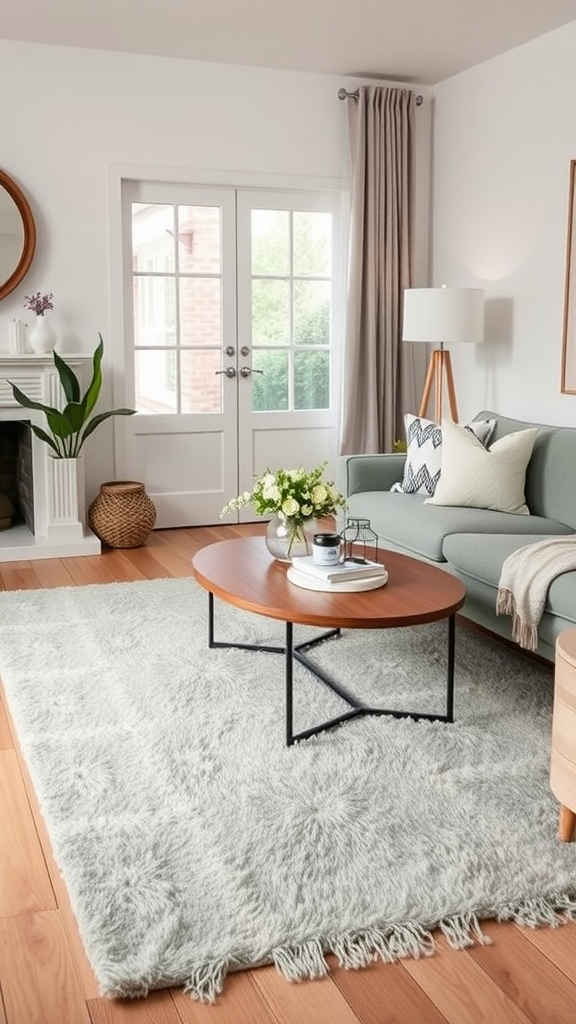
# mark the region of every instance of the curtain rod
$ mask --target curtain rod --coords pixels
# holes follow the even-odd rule
[[[345,88],[341,88],[338,92],[338,98],[341,100],[347,99],[349,98],[357,100],[358,98],[358,91],[349,92]],[[423,96],[419,94],[416,97],[416,105],[419,106],[423,103]]]

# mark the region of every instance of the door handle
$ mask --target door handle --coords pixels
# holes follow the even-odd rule
[[[228,366],[228,367],[219,371],[215,371],[215,375],[224,375],[228,378],[233,379],[236,375],[236,369],[232,366]]]
[[[248,378],[252,374],[258,373],[263,375],[264,371],[246,366],[242,366],[239,372],[242,378]]]

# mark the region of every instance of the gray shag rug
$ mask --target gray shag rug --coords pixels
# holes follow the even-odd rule
[[[207,648],[207,594],[190,578],[0,594],[0,672],[9,706],[89,958],[106,996],[145,996],[150,989],[176,985],[202,1000],[215,1000],[228,972],[271,962],[290,980],[326,974],[325,953],[333,952],[344,967],[360,968],[377,956],[386,961],[433,953],[436,928],[457,948],[482,940],[481,919],[509,919],[531,926],[560,923],[576,911],[576,844],[562,844],[556,839],[558,808],[549,786],[553,673],[463,628],[457,630],[455,724],[383,717],[360,718],[287,749],[284,737],[284,664],[281,655]],[[442,713],[445,688],[446,623],[404,630],[347,632],[315,649],[314,658],[372,704]],[[216,602],[216,639],[283,643],[283,625]],[[344,710],[340,700],[297,665],[295,671],[295,728],[304,729]],[[297,640],[314,632],[300,628]]]

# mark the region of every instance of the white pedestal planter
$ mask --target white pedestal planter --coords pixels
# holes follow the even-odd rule
[[[46,533],[48,541],[80,540],[84,537],[85,503],[84,461],[82,457],[74,459],[61,459],[49,457],[46,464],[47,510]]]

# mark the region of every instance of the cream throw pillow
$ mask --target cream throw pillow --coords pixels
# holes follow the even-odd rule
[[[526,470],[539,428],[529,428],[506,435],[486,449],[470,431],[449,421],[442,421],[443,432],[441,475],[434,494],[424,502],[431,504],[483,508],[518,514],[529,514],[524,495]]]

